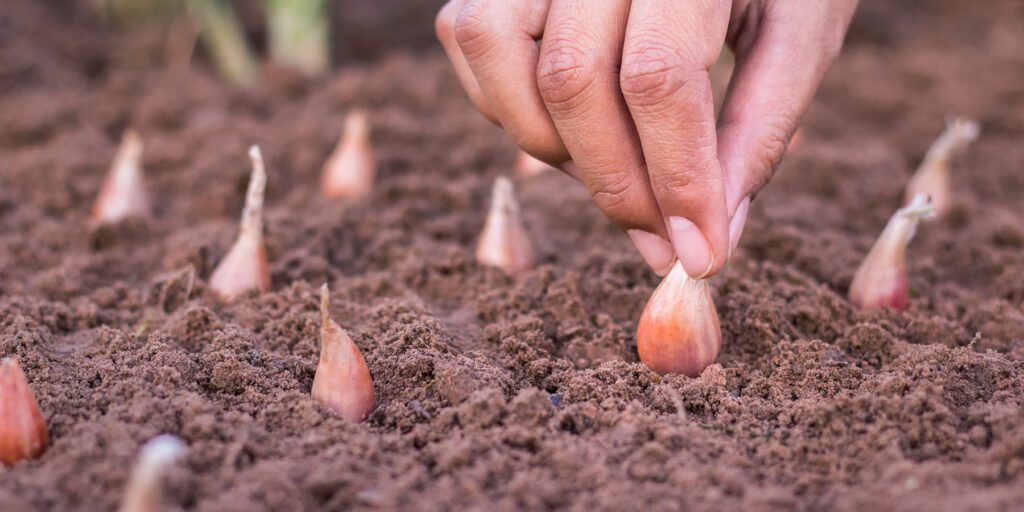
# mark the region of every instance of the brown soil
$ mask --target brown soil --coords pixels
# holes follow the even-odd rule
[[[208,510],[385,509],[756,509],[1015,509],[1024,501],[1024,144],[1024,5],[1019,0],[899,2],[865,1],[852,28],[847,49],[830,74],[776,180],[755,203],[737,258],[713,283],[725,338],[720,362],[697,379],[656,376],[637,361],[633,336],[639,312],[658,279],[570,179],[553,173],[519,182],[519,192],[543,265],[516,280],[474,264],[471,251],[494,176],[511,170],[514,149],[468,105],[436,44],[418,40],[418,54],[396,49],[362,65],[348,60],[333,77],[314,83],[275,79],[249,92],[230,91],[200,64],[168,71],[160,31],[150,27],[111,34],[82,12],[34,0],[16,0],[0,9],[0,355],[19,356],[49,424],[52,445],[42,459],[0,469],[0,510],[113,510],[140,444],[160,432],[183,436],[191,450],[166,481],[168,509]],[[956,205],[950,217],[924,225],[909,251],[913,304],[906,313],[854,311],[843,297],[853,272],[900,199],[902,186],[950,112],[974,116],[984,125],[981,140],[955,162]],[[267,239],[274,290],[230,305],[217,304],[203,282],[233,240],[249,170],[244,148],[261,144],[269,166]],[[379,405],[367,424],[345,424],[309,398],[318,349],[317,289],[326,279],[333,288],[333,314],[361,346],[375,378]],[[347,108],[369,107],[381,169],[380,187],[368,201],[331,204],[316,197],[318,168],[333,146]],[[145,166],[156,216],[96,231],[86,218],[124,127],[137,127],[146,141]],[[199,275],[191,297],[173,273],[191,264]],[[427,17],[402,21],[421,33]]]

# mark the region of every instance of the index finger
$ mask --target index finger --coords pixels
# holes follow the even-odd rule
[[[669,0],[635,0],[631,6],[623,52],[620,85],[640,137],[653,191],[666,221],[671,240],[681,262],[689,275],[696,278],[708,277],[722,267],[728,256],[728,225],[722,168],[718,160],[713,100],[708,70],[715,60],[724,41],[729,16],[730,2],[711,0],[680,2]]]
[[[660,275],[666,275],[676,259],[670,244],[660,210],[651,190],[640,144],[618,86],[618,67],[629,5],[615,1],[588,2],[577,0],[552,0],[545,29],[538,69],[538,86],[556,127],[577,166],[579,177],[588,187],[596,203],[614,223],[627,233],[652,269]]]

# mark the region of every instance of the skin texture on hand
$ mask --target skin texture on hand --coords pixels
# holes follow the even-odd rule
[[[492,121],[501,126],[522,150],[571,174],[587,186],[596,204],[629,236],[655,273],[667,273],[677,256],[691,277],[712,276],[726,263],[742,233],[750,202],[770,179],[827,68],[838,54],[857,0],[449,0],[436,19],[437,34],[473,104]],[[726,43],[736,53],[736,68],[717,122],[708,71]]]

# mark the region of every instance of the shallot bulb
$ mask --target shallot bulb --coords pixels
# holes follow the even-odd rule
[[[849,301],[862,309],[875,309],[887,307],[903,311],[909,304],[909,286],[905,266],[906,247],[914,235],[920,219],[934,215],[934,209],[925,195],[918,195],[910,204],[900,209],[892,216],[880,236],[855,274],[849,289]]]
[[[314,378],[311,395],[314,399],[346,420],[353,422],[360,422],[366,419],[373,410],[375,402],[374,384],[368,367],[360,351],[347,332],[330,318],[329,309],[329,291],[326,282],[321,289],[321,317],[322,321],[320,357]]]
[[[218,296],[225,300],[233,300],[251,290],[266,291],[270,289],[270,278],[263,234],[263,209],[266,180],[265,165],[258,146],[251,146],[249,153],[253,168],[241,221],[238,238],[215,269],[209,280],[209,286]]]
[[[45,420],[40,410],[35,396],[17,359],[13,358],[4,358],[0,363],[0,463],[11,465],[23,460],[34,459],[42,455],[47,448],[49,440]]]
[[[141,448],[139,458],[132,474],[119,510],[123,512],[158,512],[160,508],[160,499],[161,495],[160,480],[172,464],[184,454],[187,448],[182,440],[172,435],[160,435],[150,440]]]
[[[951,204],[951,190],[950,159],[955,152],[965,147],[978,138],[980,127],[976,121],[960,118],[954,118],[949,121],[945,130],[936,140],[928,150],[924,159],[906,187],[905,199],[908,205],[917,196],[921,194],[931,199],[936,215],[943,215],[948,211]]]
[[[683,374],[695,378],[718,357],[722,342],[719,318],[712,298],[708,281],[689,277],[681,263],[677,261],[649,299],[642,313],[637,329],[637,348],[641,361],[659,374]]]
[[[141,160],[143,145],[136,131],[128,130],[125,134],[92,211],[92,220],[102,224],[116,223],[130,217],[140,217],[148,215],[150,211],[150,205],[142,177]]]
[[[373,188],[376,175],[376,161],[370,140],[370,136],[366,113],[360,110],[356,110],[349,113],[345,121],[345,128],[337,146],[323,166],[321,180],[321,190],[325,197],[332,198],[341,198],[358,199],[368,196]]]
[[[513,185],[508,178],[502,176],[497,178],[493,186],[491,206],[476,249],[476,258],[479,263],[499,268],[510,274],[515,274],[533,267],[535,263],[535,258],[532,244],[522,222],[519,205],[514,195]]]

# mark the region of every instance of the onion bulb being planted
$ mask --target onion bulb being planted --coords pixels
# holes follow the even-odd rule
[[[4,358],[0,363],[0,462],[11,465],[23,460],[38,458],[47,448],[49,439],[45,420],[40,410],[35,396],[17,360],[13,358]]]
[[[157,512],[161,510],[160,503],[161,492],[160,485],[161,478],[169,467],[186,451],[186,447],[182,440],[172,435],[160,435],[150,440],[141,448],[139,458],[131,476],[126,492],[120,507],[120,512]]]
[[[143,144],[136,132],[129,130],[124,135],[120,146],[97,199],[92,212],[92,220],[101,223],[115,223],[130,217],[147,216],[150,210],[149,202],[142,178],[141,159]]]
[[[891,218],[873,247],[855,274],[849,290],[849,301],[862,309],[877,309],[887,307],[902,311],[909,305],[909,286],[905,268],[905,258],[906,246],[914,236],[919,220],[934,215],[934,209],[927,198],[921,193],[910,204],[898,210]]]
[[[905,198],[908,205],[919,193],[929,197],[937,215],[943,215],[949,210],[951,199],[950,158],[956,151],[965,147],[977,138],[980,131],[978,123],[972,120],[960,118],[954,118],[948,122],[945,130],[936,140],[928,150],[924,159],[907,185]]]
[[[329,313],[329,292],[326,282],[321,289],[321,316],[322,320],[320,356],[312,387],[312,395],[314,399],[348,421],[357,422],[365,420],[374,409],[375,397],[373,381],[367,365],[360,351],[347,332],[331,319]]]
[[[715,361],[721,348],[721,335],[719,318],[712,298],[708,280],[690,278],[678,260],[649,299],[641,315],[637,330],[637,347],[641,361],[659,374],[683,374],[693,378],[699,376],[704,369]]]
[[[339,198],[358,199],[368,196],[373,188],[376,175],[376,162],[370,139],[369,128],[365,112],[356,109],[347,115],[343,132],[338,144],[326,162],[322,170],[321,187],[323,195],[329,198]]]
[[[263,235],[263,207],[266,182],[265,164],[258,146],[251,146],[249,153],[253,168],[249,184],[238,237],[234,244],[212,273],[209,283],[210,288],[222,299],[230,301],[252,290],[265,291],[270,290],[270,279]]]
[[[497,178],[493,186],[490,210],[476,249],[476,258],[479,263],[499,268],[511,275],[532,268],[535,262],[534,249],[522,222],[519,205],[514,195],[513,185],[507,177],[502,176]]]

